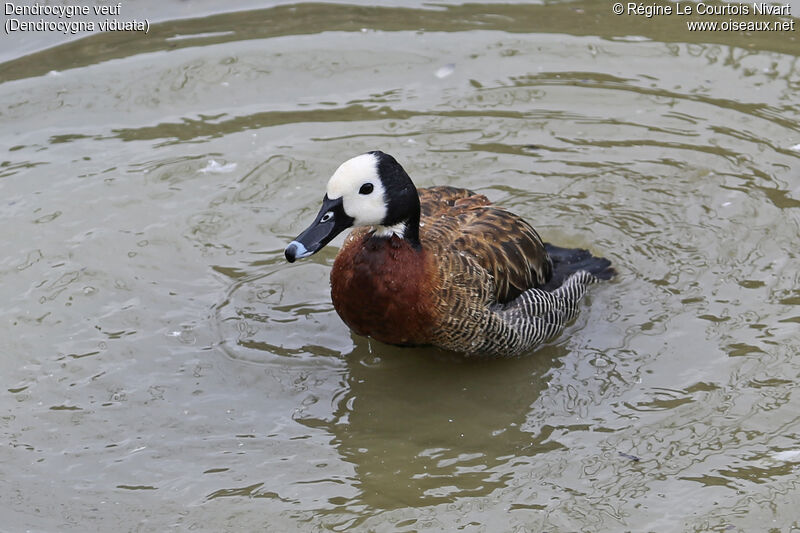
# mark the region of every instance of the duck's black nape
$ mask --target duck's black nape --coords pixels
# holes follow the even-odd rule
[[[608,259],[594,256],[587,250],[578,248],[572,249],[559,247],[548,243],[544,243],[545,249],[552,260],[553,272],[551,279],[540,288],[549,292],[561,286],[566,279],[575,272],[582,270],[586,271],[603,280],[610,280],[616,273]]]
[[[370,151],[378,160],[377,170],[386,195],[385,201],[387,210],[383,225],[392,226],[401,223],[406,223],[406,229],[403,237],[407,240],[417,249],[420,245],[419,238],[420,204],[418,192],[413,182],[401,165],[392,156],[381,151]]]

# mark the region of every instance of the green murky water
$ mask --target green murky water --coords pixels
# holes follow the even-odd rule
[[[0,296],[3,301],[0,324],[0,509],[7,531],[322,530],[395,531],[787,531],[800,529],[797,468],[800,463],[799,327],[800,317],[800,44],[797,33],[689,32],[679,17],[614,16],[608,3],[417,5],[293,4],[217,14],[213,4],[123,5],[123,15],[153,18],[149,34],[98,33],[79,39],[48,35],[4,36],[0,72]],[[436,350],[391,348],[350,334],[331,308],[327,278],[340,239],[310,260],[288,266],[281,251],[317,211],[327,178],[342,160],[372,148],[393,153],[419,185],[448,184],[476,189],[531,221],[549,242],[588,248],[614,261],[620,277],[591,291],[578,321],[556,340],[522,360],[469,363]]]

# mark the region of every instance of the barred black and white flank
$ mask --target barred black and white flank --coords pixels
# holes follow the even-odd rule
[[[505,337],[506,342],[497,348],[487,349],[491,353],[501,353],[507,356],[519,355],[559,335],[568,323],[578,315],[578,306],[586,291],[589,284],[598,282],[598,278],[586,271],[578,271],[569,276],[560,287],[550,292],[539,289],[529,289],[507,304],[497,304],[490,309],[516,334]]]

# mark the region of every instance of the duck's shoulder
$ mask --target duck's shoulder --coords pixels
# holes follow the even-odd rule
[[[435,186],[427,188],[419,188],[418,192],[420,199],[421,217],[429,217],[438,214],[447,214],[455,210],[492,204],[486,196],[467,189],[459,188],[448,186]]]
[[[428,207],[423,209],[420,231],[421,242],[436,255],[457,254],[468,254],[494,278],[496,302],[508,302],[525,290],[545,284],[552,274],[552,265],[541,238],[534,228],[518,215],[494,205],[484,196],[468,190],[449,187],[433,187],[420,194],[421,202]],[[443,265],[460,265],[460,262],[442,262]]]

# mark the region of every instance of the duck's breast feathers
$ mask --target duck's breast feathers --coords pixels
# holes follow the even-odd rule
[[[381,237],[359,228],[350,234],[336,258],[331,273],[331,294],[335,309],[346,324],[355,332],[390,344],[405,345],[418,345],[431,343],[432,329],[437,320],[433,297],[440,292],[441,284],[437,275],[438,271],[429,252],[414,247],[406,240],[396,235]]]
[[[428,189],[420,189],[421,210],[423,214],[421,222],[421,242],[435,254],[465,253],[470,255],[493,276],[495,283],[495,297],[497,302],[507,302],[529,288],[537,287],[547,282],[552,274],[552,264],[540,237],[533,227],[517,215],[491,205],[486,197],[467,190],[448,187],[436,187]]]

